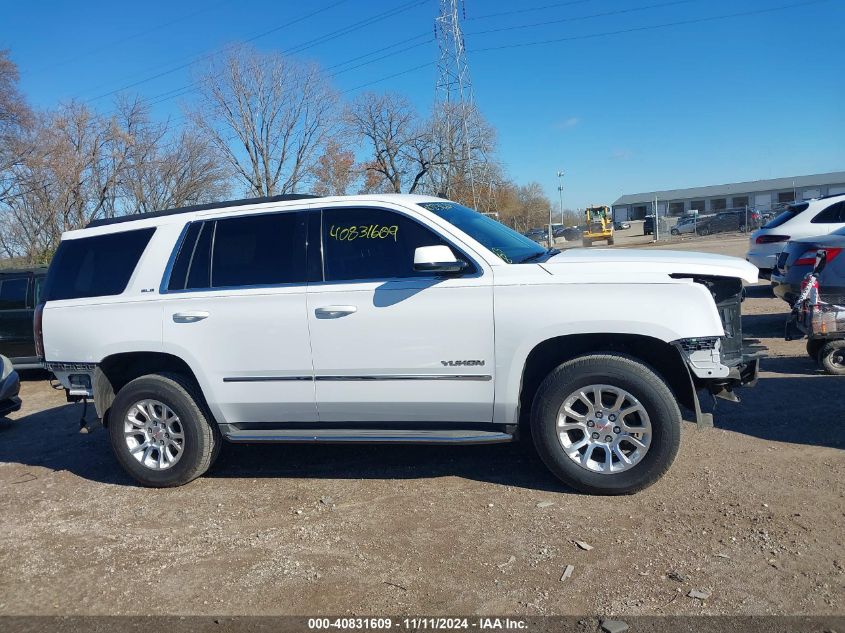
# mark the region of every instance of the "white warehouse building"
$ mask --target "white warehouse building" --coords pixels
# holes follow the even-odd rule
[[[718,185],[623,195],[612,204],[613,216],[616,221],[629,220],[640,220],[656,211],[659,216],[679,216],[690,213],[710,214],[729,209],[741,209],[747,207],[763,211],[772,210],[791,202],[835,194],[845,193],[845,171],[831,173],[791,177]]]

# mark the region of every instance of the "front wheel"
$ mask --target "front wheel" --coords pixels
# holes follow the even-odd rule
[[[113,451],[126,472],[142,485],[150,487],[170,487],[186,484],[206,472],[218,454],[221,438],[215,423],[209,420],[203,410],[201,399],[195,386],[183,376],[175,374],[150,374],[133,380],[120,389],[114,401],[109,418],[109,433]]]
[[[607,353],[580,357],[562,364],[543,381],[533,401],[531,422],[532,436],[539,455],[548,468],[567,485],[584,493],[613,495],[634,493],[654,483],[668,470],[679,448],[681,415],[676,401],[666,382],[651,369],[637,360],[623,355]]]
[[[701,236],[707,236],[711,234],[711,230],[709,228],[705,227],[704,228],[698,229],[697,233]]]

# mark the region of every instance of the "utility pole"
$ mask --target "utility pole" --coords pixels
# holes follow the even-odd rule
[[[653,208],[654,212],[654,237],[653,242],[657,242],[659,239],[659,223],[658,204],[658,200],[657,195],[655,195]]]
[[[478,198],[473,161],[473,151],[471,147],[471,132],[475,127],[472,83],[465,51],[464,40],[459,20],[459,3],[464,10],[462,0],[439,0],[439,14],[435,19],[435,31],[439,52],[438,65],[438,77],[435,90],[435,114],[438,118],[437,131],[446,150],[445,195],[449,196],[457,166],[462,165],[471,189],[473,207],[478,209]],[[457,144],[453,141],[462,138]]]
[[[557,176],[559,180],[559,186],[558,186],[560,205],[560,222],[562,226],[564,223],[564,219],[563,196],[563,183],[562,179],[564,175],[564,171],[558,171]]]

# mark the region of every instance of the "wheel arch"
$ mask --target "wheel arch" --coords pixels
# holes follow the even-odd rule
[[[124,385],[143,375],[166,372],[182,374],[197,387],[197,391],[202,397],[202,391],[195,373],[185,360],[172,354],[162,352],[142,351],[116,353],[108,356],[99,363],[94,373],[93,390],[95,408],[104,425],[108,425],[109,411],[116,395]],[[207,403],[203,402],[203,406],[207,407]]]
[[[582,355],[609,352],[621,353],[638,360],[649,366],[666,381],[678,402],[691,411],[697,411],[697,395],[688,370],[677,349],[665,341],[647,335],[611,333],[590,333],[565,335],[547,339],[539,343],[529,352],[523,367],[518,404],[517,419],[521,431],[527,429],[533,400],[541,382],[554,369],[562,363]]]

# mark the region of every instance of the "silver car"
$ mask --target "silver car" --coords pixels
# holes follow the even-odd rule
[[[695,232],[696,222],[696,218],[692,216],[681,217],[675,226],[671,227],[670,232],[673,235],[679,235],[689,233],[691,234]]]
[[[784,249],[780,254],[775,268],[772,272],[771,281],[774,294],[783,299],[791,305],[796,301],[800,293],[801,283],[807,273],[811,272],[815,263],[816,252],[823,248],[827,253],[827,265],[818,277],[820,295],[826,301],[841,301],[845,294],[845,257],[841,254],[845,246],[845,229],[840,229],[831,234],[789,241]]]

